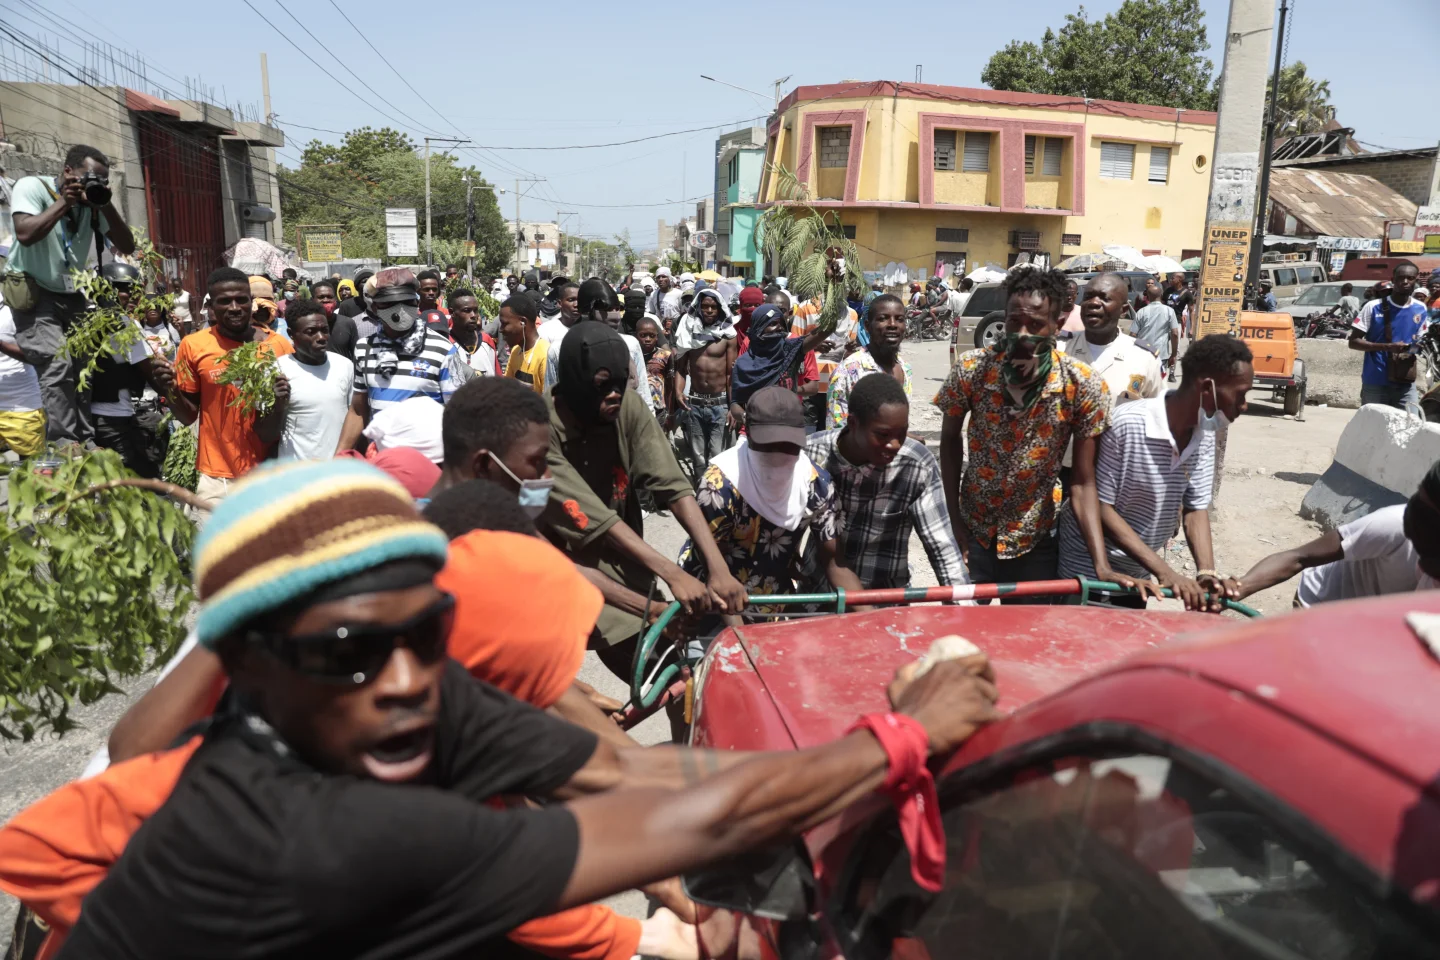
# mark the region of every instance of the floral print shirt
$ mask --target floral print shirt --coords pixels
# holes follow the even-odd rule
[[[1051,535],[1062,495],[1059,476],[1062,458],[1072,437],[1097,437],[1105,430],[1111,402],[1103,379],[1084,364],[1056,350],[1044,389],[1028,410],[1014,403],[1001,377],[1002,354],[982,349],[963,353],[933,401],[945,416],[963,417],[969,412],[968,456],[960,491],[960,515],[977,543],[995,550],[998,559],[1014,559],[1029,553],[1040,537]]]
[[[827,393],[826,412],[827,427],[836,429],[844,427],[848,421],[848,398],[856,383],[863,377],[876,373],[886,373],[875,360],[867,348],[861,348],[843,360],[835,370],[829,381]],[[899,360],[904,377],[902,386],[907,397],[912,395],[913,376],[911,365],[901,356]]]
[[[749,592],[762,595],[794,593],[800,557],[800,547],[807,530],[813,542],[833,540],[836,535],[836,499],[833,485],[828,474],[812,465],[806,517],[795,531],[786,530],[756,513],[716,465],[711,464],[702,477],[695,496],[719,549],[726,558],[730,572]],[[678,561],[686,573],[705,578],[704,559],[687,539]]]

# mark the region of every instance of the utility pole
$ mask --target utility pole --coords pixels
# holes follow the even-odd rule
[[[433,266],[432,219],[431,204],[430,147],[431,141],[451,144],[457,146],[472,142],[467,139],[435,137],[424,137],[425,192],[426,224],[426,260],[428,265]]]
[[[1247,304],[1252,306],[1258,295],[1258,281],[1268,217],[1269,187],[1272,147],[1275,135],[1279,83],[1285,44],[1285,32],[1289,0],[1280,0],[1279,17],[1265,126],[1263,135],[1258,199],[1256,205],[1257,224],[1252,240],[1247,274],[1246,295]]]
[[[268,76],[267,53],[260,52],[260,69],[261,73],[263,105],[266,125],[273,125],[273,114]]]
[[[466,228],[467,276],[473,283],[474,271],[474,229],[473,182],[468,175],[462,178],[466,184]]]
[[[1266,60],[1274,32],[1275,15],[1274,0],[1231,0],[1220,82],[1220,98],[1212,160],[1204,249],[1192,337],[1218,333],[1238,336],[1244,302],[1247,261],[1255,226],[1256,181],[1262,150],[1268,159],[1269,142],[1262,142]],[[1219,430],[1211,502],[1217,500],[1223,469],[1228,430]],[[1263,240],[1264,223],[1259,225]]]
[[[1211,177],[1194,337],[1220,332],[1238,336],[1240,313],[1244,305],[1247,261],[1255,226],[1256,183],[1262,148],[1268,155],[1268,145],[1262,144],[1266,65],[1274,33],[1275,13],[1274,0],[1231,0],[1220,86],[1221,93],[1211,167]]]
[[[518,278],[522,272],[522,263],[524,252],[524,242],[521,231],[520,208],[521,193],[520,182],[534,183],[545,182],[545,178],[541,177],[522,178],[517,176],[515,184],[515,274]]]

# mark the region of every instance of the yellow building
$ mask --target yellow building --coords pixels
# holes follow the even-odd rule
[[[759,206],[769,206],[778,199],[774,162],[795,173],[810,190],[816,209],[837,210],[861,251],[864,270],[878,270],[893,261],[932,275],[942,260],[967,271],[989,263],[1008,267],[1022,253],[1047,254],[1053,262],[1115,242],[1180,259],[1199,254],[1202,243],[1216,121],[1215,113],[1116,102],[945,86],[874,81],[798,87],[783,100],[767,129],[766,171],[762,179]]]

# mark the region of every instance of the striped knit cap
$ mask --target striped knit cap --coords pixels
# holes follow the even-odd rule
[[[448,540],[438,528],[422,520],[406,490],[380,470],[362,461],[346,459],[326,461],[282,461],[255,469],[215,508],[197,540],[195,574],[201,606],[196,629],[201,643],[209,647],[255,617],[274,610],[325,585],[391,561],[410,558],[434,561],[437,571],[445,562]]]

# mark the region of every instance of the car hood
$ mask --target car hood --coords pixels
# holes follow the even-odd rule
[[[934,639],[956,633],[974,642],[989,656],[996,672],[1002,710],[1015,710],[1119,659],[1153,647],[1178,635],[1238,622],[1204,614],[1066,606],[992,606],[899,606],[870,612],[746,626],[722,634],[712,649],[710,667],[726,672],[754,670],[798,749],[818,745],[840,737],[861,714],[889,709],[885,690],[898,668],[924,655]]]

